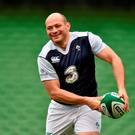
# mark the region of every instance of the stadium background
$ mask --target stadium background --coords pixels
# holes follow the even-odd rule
[[[71,31],[91,31],[96,34],[97,34],[119,54],[122,59],[125,66],[126,78],[126,85],[129,96],[130,106],[130,112],[120,119],[116,120],[103,116],[102,129],[102,135],[135,135],[135,97],[135,78],[134,74],[135,66],[135,4],[134,0],[125,0],[121,1],[113,0],[77,0],[72,1],[68,0],[43,0],[36,1],[28,0],[0,0],[0,135],[44,135],[45,126],[44,128],[49,99],[40,81],[37,69],[37,64],[36,60],[39,52],[48,39],[44,27],[44,20],[49,13],[58,11],[64,13],[72,24]],[[111,66],[98,59],[96,60],[97,66],[97,79],[99,83],[99,93],[101,95],[109,91],[116,91],[116,85],[112,73]]]

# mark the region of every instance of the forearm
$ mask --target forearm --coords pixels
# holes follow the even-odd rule
[[[56,101],[58,101],[64,103],[70,104],[81,105],[86,105],[90,107],[91,109],[100,111],[100,103],[101,97],[94,97],[80,96],[75,94],[62,89],[60,89],[60,90],[56,92],[55,90],[54,94],[51,94],[51,98]]]
[[[117,86],[119,90],[124,89],[125,89],[125,82],[124,69],[121,59],[118,57],[114,57],[116,58],[113,58],[112,62],[112,66],[114,74],[115,79],[117,83]]]
[[[117,84],[119,96],[124,99],[125,103],[125,110],[128,111],[129,109],[128,97],[127,92],[125,86],[125,81],[124,72],[124,68],[122,63],[120,59],[118,57],[118,59],[113,61],[112,65],[114,73],[114,74]]]
[[[97,58],[98,57],[106,61],[112,65],[114,76],[117,83],[118,90],[119,89],[124,89],[125,87],[124,72],[124,68],[121,60],[117,54],[109,47],[107,46],[104,50],[97,54]]]
[[[53,91],[49,94],[51,98],[52,100],[53,98],[53,100],[65,103],[70,104],[87,104],[87,103],[86,99],[88,98],[80,96],[75,94],[62,89],[60,89],[58,90]]]
[[[44,86],[47,91],[49,96],[50,96],[50,98],[56,101],[68,104],[82,105],[86,105],[90,107],[92,109],[94,109],[99,110],[100,100],[100,98],[98,97],[94,97],[80,96],[71,92],[65,90],[60,88],[59,80],[52,80],[48,81],[43,81]]]

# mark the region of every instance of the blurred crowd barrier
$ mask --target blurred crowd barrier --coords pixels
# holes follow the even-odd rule
[[[54,8],[58,7],[59,9],[59,7],[63,8],[70,7],[76,8],[77,7],[83,7],[100,8],[115,8],[127,10],[131,10],[135,9],[135,1],[133,0],[120,0],[122,1],[118,0],[18,0],[20,1],[16,0],[0,0],[0,8],[11,7],[19,7],[17,8],[24,7],[28,7],[39,6],[45,8],[50,8],[50,7]]]

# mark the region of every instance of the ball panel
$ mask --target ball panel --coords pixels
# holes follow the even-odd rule
[[[104,94],[102,99],[101,102],[101,107],[103,110],[103,114],[105,114],[105,115],[115,119],[122,117],[125,113],[124,106],[124,100],[123,100],[120,98],[119,97],[117,93],[113,92],[109,92],[109,93]]]
[[[103,110],[103,114],[108,116],[111,117],[110,113],[109,113],[105,103],[102,103],[101,106]]]
[[[125,113],[124,106],[124,104],[119,102],[112,102],[112,113],[114,118],[118,118],[122,117]]]

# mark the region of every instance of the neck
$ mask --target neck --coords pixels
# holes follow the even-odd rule
[[[58,43],[58,46],[64,50],[66,49],[70,36],[70,31],[65,38],[65,40],[63,40],[63,41]]]

